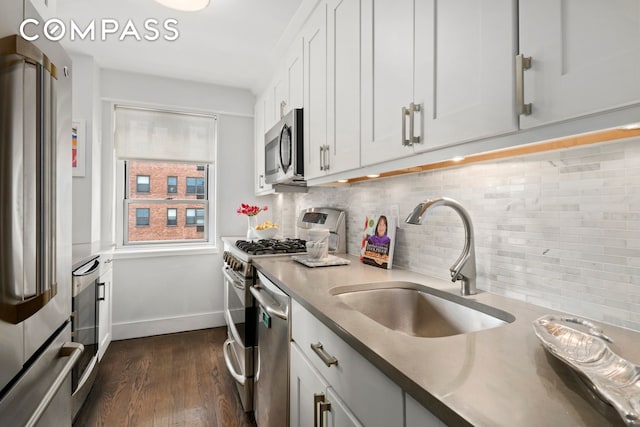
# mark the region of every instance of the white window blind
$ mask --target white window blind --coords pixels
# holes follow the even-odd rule
[[[116,106],[115,141],[116,154],[118,159],[157,160],[166,160],[186,162],[211,163],[215,162],[215,145],[216,117],[212,116],[152,110],[120,106]]]

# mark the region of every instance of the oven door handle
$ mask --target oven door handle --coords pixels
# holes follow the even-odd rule
[[[231,357],[229,352],[229,348],[234,341],[230,339],[226,339],[223,345],[223,354],[225,362],[227,369],[232,376],[240,385],[244,386],[246,381],[247,377],[239,374],[236,371],[231,360]]]
[[[244,287],[241,282],[235,279],[230,273],[228,268],[224,268],[223,270],[223,274],[226,279],[230,282],[231,282],[233,286],[239,289],[244,290]]]
[[[268,301],[263,292],[259,288],[255,286],[251,286],[250,291],[255,298],[258,302],[265,310],[269,315],[277,317],[284,320],[288,320],[288,313],[282,310],[277,306]]]

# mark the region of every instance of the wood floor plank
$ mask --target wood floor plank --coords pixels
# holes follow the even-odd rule
[[[222,350],[222,346],[227,335],[225,327],[113,342],[101,362],[95,383],[75,422],[73,427],[108,427],[117,426],[148,427],[256,427],[253,416],[244,413],[233,380],[226,370]]]

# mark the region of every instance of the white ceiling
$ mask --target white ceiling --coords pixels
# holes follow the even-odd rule
[[[255,93],[261,90],[274,67],[280,38],[286,33],[286,27],[303,0],[212,0],[205,10],[194,13],[180,12],[169,9],[151,0],[57,0],[57,15],[69,28],[72,19],[83,30],[92,20],[96,21],[96,40],[69,40],[69,33],[61,42],[67,51],[91,55],[101,68],[108,68],[250,89]],[[162,39],[162,35],[172,35],[159,27],[161,38],[155,41],[137,41],[133,36],[120,41],[121,30],[114,35],[109,35],[106,41],[100,40],[100,21],[106,18],[119,20],[122,29],[130,19],[142,37],[150,34],[144,27],[145,19],[154,18],[161,22],[169,18],[177,19],[178,24],[174,26],[179,32],[179,38],[172,42]]]

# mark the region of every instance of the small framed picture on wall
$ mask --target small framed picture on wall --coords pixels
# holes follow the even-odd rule
[[[85,139],[85,125],[84,121],[72,121],[72,132],[71,136],[72,140],[72,176],[77,177],[84,177],[85,175],[86,160],[85,147],[86,142]]]

